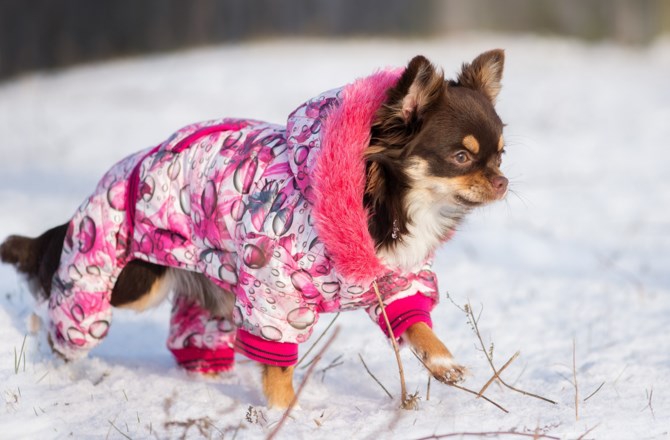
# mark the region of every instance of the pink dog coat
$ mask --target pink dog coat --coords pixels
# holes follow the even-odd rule
[[[124,266],[134,259],[201,273],[236,297],[232,322],[211,315],[180,292],[175,293],[168,346],[183,367],[201,371],[221,371],[233,366],[233,348],[252,359],[272,365],[289,366],[297,362],[298,344],[308,339],[320,313],[362,308],[386,331],[371,283],[377,279],[396,338],[415,322],[431,323],[429,313],[438,299],[436,281],[429,262],[411,274],[385,267],[377,258],[367,225],[368,215],[363,205],[366,169],[362,154],[369,142],[371,121],[386,97],[386,91],[398,81],[401,70],[382,71],[338,89],[321,94],[301,105],[289,116],[286,127],[252,120],[222,119],[186,126],[157,147],[127,157],[112,167],[70,221],[59,268],[54,278],[49,310],[52,319],[51,334],[54,348],[71,360],[85,354],[106,335],[111,319],[110,295],[115,282]]]

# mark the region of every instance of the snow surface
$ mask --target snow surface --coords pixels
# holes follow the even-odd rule
[[[503,164],[514,191],[505,202],[477,212],[435,259],[443,298],[434,315],[436,331],[471,373],[465,385],[477,391],[492,374],[463,313],[446,299],[447,291],[457,304],[473,303],[485,344],[494,343],[494,358],[498,368],[518,349],[522,354],[502,375],[509,383],[558,401],[555,406],[494,385],[485,394],[509,410],[509,414],[460,390],[434,383],[426,400],[426,374],[407,350],[403,354],[409,390],[423,397],[418,411],[398,410],[398,377],[393,352],[381,333],[363,313],[352,312],[339,316],[340,334],[316,368],[301,397],[301,407],[283,427],[278,438],[415,438],[461,432],[514,431],[575,439],[593,427],[587,438],[618,439],[668,438],[670,429],[670,120],[670,40],[641,49],[524,37],[502,37],[489,35],[421,41],[305,41],[257,42],[84,66],[52,73],[28,75],[0,85],[0,240],[12,233],[35,235],[67,219],[111,163],[140,148],[153,145],[186,123],[222,116],[240,116],[282,122],[296,105],[318,92],[344,84],[381,66],[403,64],[414,54],[423,53],[451,74],[481,51],[500,46],[507,50],[506,72],[498,109],[506,124],[507,155]],[[257,366],[241,359],[234,373],[217,379],[192,377],[177,368],[165,346],[169,311],[167,305],[140,315],[117,310],[109,337],[85,359],[68,365],[50,355],[43,333],[28,334],[28,318],[34,306],[23,283],[8,266],[0,266],[0,404],[0,438],[179,438],[188,420],[201,422],[185,431],[188,438],[262,438],[270,432],[282,414],[264,407]],[[360,365],[358,353],[396,398],[391,401]],[[579,421],[575,417],[575,391],[572,383],[573,339],[576,346],[576,372],[579,389]],[[25,357],[15,372],[15,357],[26,334]],[[312,342],[332,319],[324,314]],[[306,369],[298,369],[296,383],[304,378]],[[320,372],[338,358],[342,364]]]

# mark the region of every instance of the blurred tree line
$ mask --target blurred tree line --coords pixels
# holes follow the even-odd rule
[[[518,32],[563,35],[589,39],[609,39],[632,44],[647,43],[670,28],[670,0],[106,0],[0,0],[0,79],[30,70],[64,66],[79,62],[255,38],[267,38],[281,36],[310,36],[327,37],[350,36],[431,36],[454,32],[475,31]]]

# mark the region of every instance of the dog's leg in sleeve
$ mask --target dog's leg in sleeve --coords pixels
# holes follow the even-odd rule
[[[413,295],[407,295],[408,288],[384,298],[385,309],[395,337],[408,344],[436,379],[445,382],[452,383],[461,381],[466,370],[454,361],[452,354],[432,330],[432,321],[430,317],[430,312],[439,299],[435,274],[427,270],[423,270],[417,274],[412,274],[406,278],[402,278],[402,283],[411,283],[409,288],[417,292]],[[370,315],[378,324],[385,334],[389,336],[387,326],[382,313],[378,306],[369,308]],[[397,286],[399,279],[386,280],[381,288],[389,289]]]
[[[59,268],[54,276],[49,304],[50,326],[50,342],[54,350],[70,361],[84,356],[106,336],[111,320],[112,314],[110,302],[113,285],[120,272],[116,248],[116,232],[123,219],[110,214],[105,199],[105,195],[94,194],[79,209],[70,222],[65,239]]]
[[[229,320],[213,316],[198,303],[194,300],[185,295],[176,295],[173,304],[169,335],[167,345],[179,365],[188,370],[201,373],[217,373],[231,370],[234,365],[235,328]]]
[[[378,280],[378,287],[384,300],[385,310],[392,328],[393,334],[397,339],[401,337],[409,327],[416,323],[424,323],[428,328],[432,328],[431,311],[439,299],[436,277],[434,273],[428,270],[423,270],[418,273],[400,277],[386,277]],[[384,317],[376,301],[368,310],[368,314],[379,326],[386,336],[390,337]]]

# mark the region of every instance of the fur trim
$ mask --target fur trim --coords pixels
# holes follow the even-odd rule
[[[315,228],[338,272],[349,280],[365,284],[390,271],[377,257],[374,242],[368,230],[368,213],[363,204],[366,179],[363,154],[370,142],[370,128],[376,112],[386,99],[386,91],[395,85],[402,72],[402,68],[378,72],[348,85],[342,90],[341,103],[330,111],[323,124],[321,150],[313,174]]]

